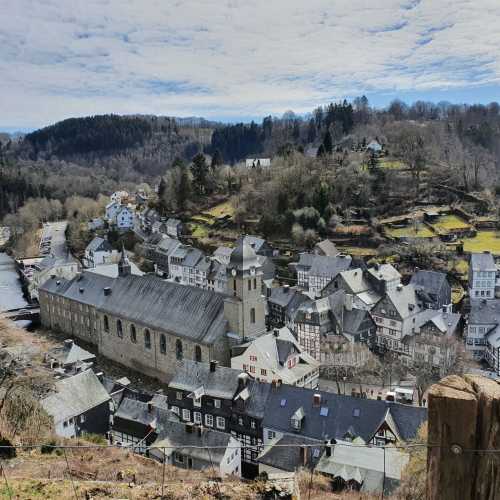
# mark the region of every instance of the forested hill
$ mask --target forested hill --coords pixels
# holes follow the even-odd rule
[[[205,149],[210,143],[215,124],[202,119],[185,119],[177,120],[170,117],[99,115],[82,118],[71,118],[28,134],[11,153],[19,158],[34,160],[56,159],[70,161],[83,166],[102,167],[107,168],[111,162],[119,161],[122,165],[146,176],[155,176],[163,173],[176,157],[190,160],[196,153]]]

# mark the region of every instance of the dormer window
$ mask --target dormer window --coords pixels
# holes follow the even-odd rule
[[[301,430],[304,417],[304,411],[302,407],[301,407],[292,415],[291,420],[291,428],[297,431]]]

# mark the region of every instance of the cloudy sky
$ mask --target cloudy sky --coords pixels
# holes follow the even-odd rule
[[[302,113],[329,101],[366,94],[374,105],[383,106],[396,96],[411,102],[418,98],[456,102],[487,102],[500,99],[500,4],[498,0],[2,0],[0,34],[0,128],[13,130],[38,127],[72,116],[106,113],[147,113],[231,120],[259,118],[267,114],[280,114],[289,109]]]

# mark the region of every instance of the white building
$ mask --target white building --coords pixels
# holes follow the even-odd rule
[[[469,295],[471,299],[481,298],[492,299],[495,297],[495,291],[497,268],[492,254],[488,252],[482,253],[473,253],[470,258],[469,273]]]
[[[122,206],[120,202],[114,201],[112,201],[106,205],[105,210],[105,215],[106,219],[109,223],[113,223],[115,222],[117,213],[118,213]]]
[[[83,262],[85,267],[92,268],[100,265],[118,262],[119,256],[119,252],[112,247],[108,240],[100,237],[95,237],[86,248]]]
[[[250,342],[237,347],[234,352],[239,353],[231,358],[231,368],[246,371],[252,377],[260,381],[271,383],[278,382],[301,387],[316,388],[318,384],[319,372],[319,363],[302,349],[288,328],[284,327],[261,336]]]
[[[134,221],[135,215],[133,210],[128,206],[122,206],[116,214],[116,217],[114,221],[118,229],[123,230],[128,230],[133,229],[134,225]]]
[[[271,159],[269,158],[247,158],[245,164],[246,167],[249,168],[266,167],[266,168],[271,166]]]

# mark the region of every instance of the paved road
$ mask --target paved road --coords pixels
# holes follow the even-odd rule
[[[50,240],[49,253],[57,257],[64,257],[67,253],[67,248],[65,232],[68,224],[67,221],[60,221],[58,222],[52,222],[44,224],[43,229],[42,235],[41,242]]]

